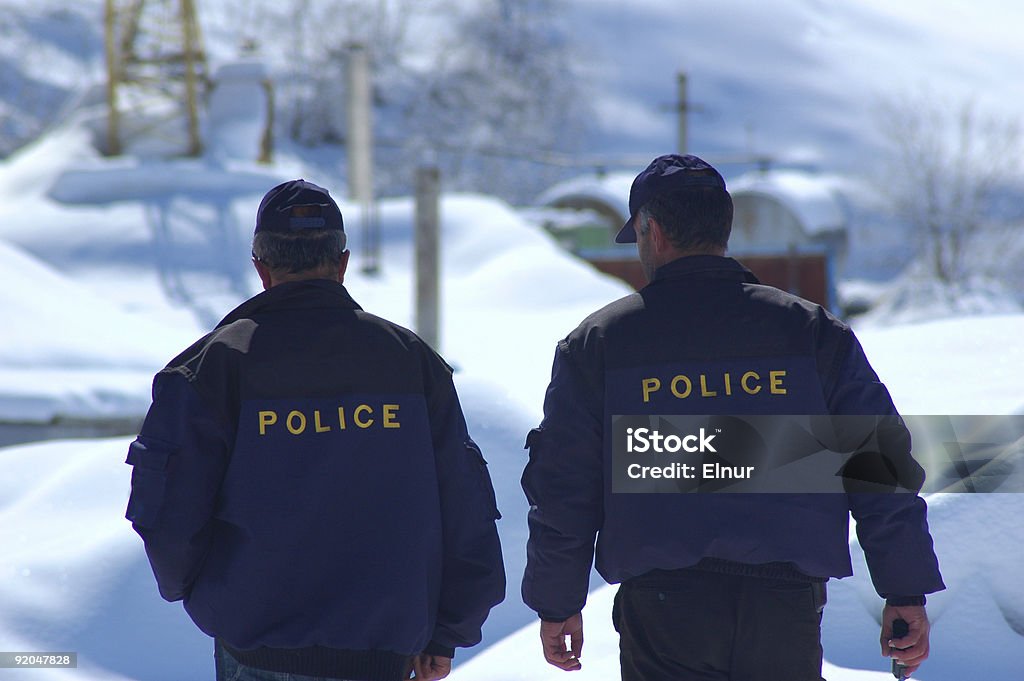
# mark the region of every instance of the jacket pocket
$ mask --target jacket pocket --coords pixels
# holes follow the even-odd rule
[[[524,449],[529,450],[538,445],[539,445],[543,436],[543,427],[536,427],[528,432],[524,446]]]
[[[465,445],[471,457],[478,465],[478,482],[487,505],[486,511],[491,519],[496,520],[502,517],[498,510],[493,485],[488,470],[487,464],[478,445],[471,440],[466,440]]]
[[[125,517],[139,527],[153,527],[157,522],[164,500],[167,481],[167,463],[175,448],[169,444],[149,439],[136,438],[129,447],[126,463],[133,466],[131,485],[131,493]]]

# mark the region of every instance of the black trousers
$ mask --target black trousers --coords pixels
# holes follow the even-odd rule
[[[620,658],[623,681],[821,681],[822,651],[820,640],[820,621],[826,598],[824,584],[741,576],[692,569],[671,571],[657,571],[623,583],[614,599],[613,622],[620,635]]]

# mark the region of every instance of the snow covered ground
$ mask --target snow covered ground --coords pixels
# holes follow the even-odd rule
[[[148,403],[148,377],[240,300],[258,289],[249,268],[247,241],[262,190],[289,176],[304,175],[344,194],[338,177],[315,175],[294,158],[270,168],[183,162],[136,164],[95,158],[79,129],[62,129],[0,166],[0,307],[9,321],[0,327],[0,417],[32,420],[136,413]],[[212,678],[211,644],[195,630],[179,605],[160,601],[140,543],[123,517],[131,471],[123,462],[129,439],[69,440],[0,449],[0,650],[78,651],[78,671],[32,671],[31,679],[175,681]],[[488,458],[504,518],[500,524],[510,581],[507,600],[493,612],[476,657],[460,654],[454,679],[556,679],[563,673],[544,665],[537,646],[535,617],[519,602],[518,585],[525,559],[525,502],[519,489],[525,432],[537,422],[555,343],[590,311],[627,292],[624,286],[568,256],[503,203],[483,196],[446,195],[442,207],[444,258],[442,352],[459,370],[457,381],[472,432]],[[1024,558],[1024,498],[1014,494],[933,497],[932,525],[949,590],[932,598],[933,654],[919,678],[940,681],[980,678],[1019,678],[1024,665],[1024,584],[1017,571]],[[862,330],[862,341],[901,409],[908,413],[1014,413],[1024,407],[1019,386],[1024,374],[1024,315],[1001,315]],[[855,546],[858,576],[833,585],[824,628],[829,680],[885,679],[886,661],[878,656],[876,618],[880,607]],[[366,309],[408,325],[412,317],[412,203],[396,198],[381,204],[383,272],[374,278],[360,273],[358,211],[343,202],[356,254],[347,286]],[[588,640],[580,679],[616,679],[616,646],[608,612],[611,590],[598,589],[586,613]],[[25,679],[25,672],[0,670],[0,678]]]

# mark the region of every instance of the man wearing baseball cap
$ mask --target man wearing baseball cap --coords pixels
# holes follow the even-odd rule
[[[478,644],[487,613],[504,598],[504,571],[495,523],[499,516],[484,458],[468,433],[449,366],[414,333],[363,311],[343,285],[349,254],[341,211],[326,190],[300,179],[271,188],[258,208],[251,256],[265,290],[237,307],[211,332],[170,362],[154,379],[152,406],[126,460],[133,466],[132,490],[126,515],[143,540],[162,597],[181,601],[197,626],[214,639],[218,681],[338,679],[388,681],[443,678],[450,670],[455,648]]]
[[[891,423],[886,454],[920,488],[924,473],[910,455],[910,437],[851,329],[817,305],[760,283],[747,269],[725,255],[734,209],[722,175],[697,156],[668,155],[656,159],[632,182],[628,218],[615,241],[634,242],[650,284],[592,314],[558,344],[542,422],[526,439],[531,457],[521,480],[530,504],[528,558],[522,585],[523,600],[540,615],[543,651],[548,662],[564,670],[580,669],[583,644],[582,616],[596,544],[596,568],[609,583],[619,583],[612,618],[619,635],[623,681],[820,681],[822,662],[820,627],[828,579],[852,575],[848,543],[849,516],[852,512],[876,590],[887,601],[882,613],[881,654],[896,657],[912,673],[927,656],[929,628],[924,595],[944,589],[926,520],[926,504],[917,494],[711,493],[614,493],[613,418],[629,417],[653,429],[660,415],[877,415]],[[897,618],[909,622],[909,635],[894,640],[892,629]]]

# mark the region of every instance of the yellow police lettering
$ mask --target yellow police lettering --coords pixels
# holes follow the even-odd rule
[[[364,422],[360,417],[361,412],[372,416],[374,410],[369,405],[361,404],[354,409],[353,416],[353,421],[358,428],[365,429],[373,425],[374,419],[370,418]]]
[[[670,385],[671,391],[676,398],[684,399],[684,398],[688,397],[692,389],[692,385],[690,379],[684,375],[676,375],[673,379]],[[685,383],[685,389],[681,393],[678,389],[678,383]]]
[[[713,397],[717,396],[717,391],[713,391],[708,389],[706,381],[706,375],[701,373],[700,377],[701,397]]]
[[[266,427],[276,424],[278,417],[276,412],[268,410],[269,411],[261,411],[258,413],[259,427],[259,434],[263,437],[266,433]]]
[[[294,436],[315,436],[336,431],[346,431],[352,423],[361,430],[378,429],[396,430],[401,428],[401,403],[383,403],[377,404],[345,404],[304,408],[298,405],[293,410],[255,409],[256,417],[257,431],[260,436],[265,436],[279,423],[285,426],[288,432]]]
[[[657,378],[648,378],[642,380],[643,402],[646,403],[650,401],[650,394],[659,391],[661,387],[661,381]]]
[[[307,423],[306,417],[301,411],[293,410],[288,415],[286,422],[286,426],[289,432],[294,435],[300,435],[305,431]],[[298,425],[294,425],[297,420]]]
[[[641,390],[644,404],[650,402],[652,395],[660,391],[663,385],[662,380],[667,381],[672,395],[677,399],[685,399],[697,394],[704,398],[713,398],[731,396],[737,393],[763,397],[788,394],[787,371],[782,369],[768,370],[752,370],[728,372],[693,373],[689,375],[680,373],[670,377],[647,377],[641,379]],[[734,374],[739,377],[734,380]]]
[[[398,404],[384,404],[382,407],[382,424],[384,428],[401,428],[400,424],[397,419],[398,414],[397,413],[400,407]]]

